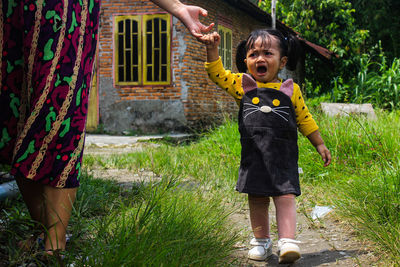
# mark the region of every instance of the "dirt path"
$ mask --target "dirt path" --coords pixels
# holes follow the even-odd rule
[[[298,212],[297,217],[297,240],[303,242],[299,245],[301,249],[302,258],[290,266],[302,266],[306,267],[317,266],[340,266],[344,267],[355,266],[373,266],[374,256],[366,250],[366,246],[355,240],[354,236],[329,215],[325,216],[316,223],[312,223],[309,218]],[[238,248],[237,254],[240,266],[288,266],[279,264],[277,254],[276,241],[274,244],[272,256],[268,258],[266,262],[258,262],[247,259],[248,243],[251,236],[251,231],[247,209],[243,209],[232,216],[233,220],[242,226],[244,240],[242,244],[237,244]],[[275,220],[273,207],[271,207],[270,217],[273,224],[273,229]],[[272,231],[272,240],[277,240],[276,231]]]
[[[301,241],[300,247],[302,254],[302,258],[290,266],[302,266],[306,267],[319,266],[339,266],[343,267],[356,266],[373,266],[376,261],[373,254],[369,252],[367,246],[357,241],[349,230],[344,227],[329,214],[318,221],[314,222],[303,214],[298,209],[297,240]],[[251,230],[249,222],[248,211],[246,207],[240,207],[236,213],[232,214],[231,218],[240,231],[242,241],[236,244],[237,250],[234,256],[237,260],[236,266],[289,266],[278,264],[278,257],[276,256],[276,241],[273,250],[274,254],[265,261],[261,262],[253,261],[247,259],[248,243],[251,236]],[[114,179],[118,181],[123,185],[129,187],[133,182],[156,180],[161,179],[150,172],[140,171],[137,173],[133,173],[127,170],[107,169],[95,169],[91,171],[94,177],[110,179]],[[110,145],[102,143],[101,147],[94,144],[87,146],[85,152],[87,154],[97,154],[101,153],[103,155],[119,153],[125,153],[140,150],[152,144],[146,143],[138,143],[118,146],[114,144]],[[274,229],[274,210],[271,206],[271,220],[273,223],[272,229]],[[272,238],[275,242],[277,239],[273,234],[277,231],[272,231]]]

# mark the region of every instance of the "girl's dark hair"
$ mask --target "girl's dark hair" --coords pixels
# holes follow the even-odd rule
[[[278,39],[280,49],[281,57],[286,56],[288,59],[286,66],[287,70],[295,70],[300,53],[302,48],[298,40],[295,36],[289,34],[285,36],[281,31],[274,29],[258,29],[252,32],[251,32],[247,39],[240,42],[237,47],[236,54],[236,64],[238,71],[243,73],[247,71],[247,66],[244,60],[248,51],[252,48],[256,40],[260,37],[262,38],[263,45],[265,44],[270,45],[272,36]]]

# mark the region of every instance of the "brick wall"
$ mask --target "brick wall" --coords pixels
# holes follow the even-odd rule
[[[113,68],[112,64],[113,60],[113,18],[117,15],[131,15],[141,13],[156,13],[165,12],[149,1],[119,0],[102,0],[101,8],[102,12],[101,15],[99,39],[99,75],[102,77],[112,78],[114,80]],[[120,101],[133,100],[156,99],[162,99],[167,100],[180,98],[180,89],[173,85],[167,86],[115,86],[115,87],[120,95]]]
[[[192,38],[189,41],[194,53],[189,52],[188,56],[191,60],[189,66],[187,66],[189,72],[196,75],[197,79],[193,79],[189,81],[191,88],[188,98],[185,104],[187,117],[191,122],[202,121],[206,121],[210,118],[217,116],[218,117],[227,113],[236,116],[237,106],[232,97],[211,82],[204,70],[204,62],[206,59],[206,52],[204,46]],[[203,7],[208,10],[208,15],[203,21],[207,25],[213,21],[216,25],[213,30],[217,30],[218,23],[233,30],[232,31],[232,52],[233,72],[237,71],[235,64],[236,47],[239,42],[247,37],[250,32],[254,29],[267,26],[255,20],[250,16],[238,9],[233,7],[224,1],[220,0],[218,1],[207,0],[203,1],[188,1],[192,4],[195,4]]]
[[[228,95],[209,80],[204,68],[206,57],[205,47],[189,34],[187,30],[179,20],[173,18],[171,49],[172,84],[167,86],[120,86],[112,85],[118,96],[116,102],[152,100],[171,101],[181,101],[183,105],[188,127],[212,121],[225,113],[236,115],[237,107],[232,97]],[[102,79],[114,80],[113,67],[113,15],[131,15],[139,13],[156,13],[164,12],[150,1],[128,0],[102,0],[99,40],[99,68],[100,82],[99,87],[105,86],[100,83]],[[184,3],[201,6],[208,10],[208,18],[201,18],[205,25],[215,21],[214,31],[219,23],[232,29],[233,39],[233,54],[232,59],[235,63],[236,44],[245,37],[255,28],[265,27],[259,21],[255,21],[251,16],[233,7],[222,0],[191,0]],[[107,88],[102,88],[99,93],[106,97]],[[100,119],[102,115],[101,108],[102,102],[100,100]],[[232,70],[236,72],[236,67]]]

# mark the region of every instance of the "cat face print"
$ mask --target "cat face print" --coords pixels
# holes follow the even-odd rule
[[[260,88],[257,90],[257,83],[251,76],[247,74],[243,74],[242,81],[243,89],[247,97],[246,101],[243,102],[243,120],[245,121],[248,119],[255,119],[251,117],[255,115],[261,116],[256,113],[261,113],[265,115],[271,115],[275,117],[270,119],[279,119],[288,122],[290,118],[291,107],[291,103],[290,98],[293,93],[293,81],[290,79],[282,83],[279,91],[274,89]],[[286,94],[289,98],[282,99],[282,93]]]

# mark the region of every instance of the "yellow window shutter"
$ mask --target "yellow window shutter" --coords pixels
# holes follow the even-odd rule
[[[142,41],[141,30],[141,21],[140,16],[115,16],[115,23],[114,39],[115,45],[115,63],[114,67],[115,83],[118,85],[129,85],[140,84],[142,81],[142,72],[141,67],[142,63],[141,54],[141,45]]]
[[[143,15],[143,84],[152,85],[156,85],[171,84],[171,69],[170,65],[171,57],[171,47],[170,24],[171,18],[169,14],[152,14],[152,15]]]

